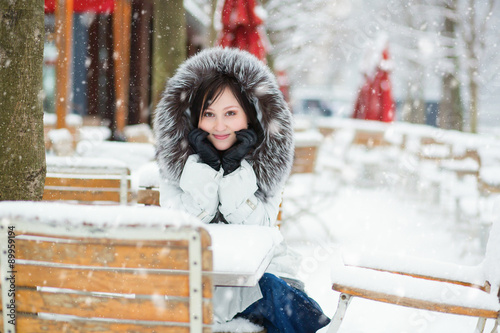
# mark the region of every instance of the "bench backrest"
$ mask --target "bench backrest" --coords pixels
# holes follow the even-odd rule
[[[0,216],[2,220],[2,251],[8,250],[9,236],[16,236],[10,244],[15,244],[15,287],[16,325],[11,325],[8,304],[14,302],[5,284],[2,288],[2,303],[4,332],[57,332],[68,331],[89,332],[93,331],[106,332],[130,331],[137,332],[210,332],[212,320],[212,257],[210,236],[205,229],[195,226],[170,225],[167,213],[164,225],[140,226],[137,221],[130,220],[130,225],[112,226],[113,218],[108,223],[93,225],[91,220],[78,224],[54,222],[42,215],[35,218]],[[155,207],[135,207],[143,209],[134,214],[143,217],[143,221],[159,218],[148,214],[149,210],[158,211]],[[95,214],[114,216],[105,210],[112,208],[125,209],[134,207],[93,207]],[[4,253],[1,258],[2,273],[10,271],[8,255]],[[73,214],[85,214],[82,206],[72,205]],[[126,210],[116,220],[129,218],[135,212]],[[67,205],[47,206],[45,216],[50,216],[52,209]]]
[[[71,158],[54,158],[52,157],[47,159],[47,171],[44,191],[43,200],[48,201],[73,201],[77,203],[89,203],[120,204],[125,205],[129,203],[133,200],[131,185],[130,172],[127,166],[120,162],[107,159]]]

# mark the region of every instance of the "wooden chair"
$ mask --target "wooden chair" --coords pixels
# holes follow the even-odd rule
[[[477,178],[479,175],[479,171],[481,167],[481,162],[479,154],[477,149],[469,148],[463,152],[458,154],[452,154],[449,159],[442,160],[440,163],[440,167],[445,170],[452,172],[456,175],[458,179],[462,179],[469,175],[473,176]]]
[[[386,181],[386,177],[387,171],[394,169],[397,164],[397,154],[400,148],[386,138],[387,124],[383,123],[376,127],[375,126],[367,127],[368,124],[359,124],[366,126],[355,128],[353,140],[346,153],[346,164],[353,174],[352,179],[358,185],[362,187],[374,187]]]
[[[500,323],[500,303],[499,299],[500,271],[500,220],[497,219],[490,232],[486,253],[484,260],[480,265],[470,267],[413,258],[396,258],[392,256],[383,256],[377,255],[375,259],[364,256],[358,256],[353,259],[344,258],[344,263],[339,265],[332,270],[333,290],[340,292],[339,304],[329,329],[329,333],[337,332],[350,302],[353,297],[359,297],[382,302],[409,307],[452,314],[479,317],[475,332],[483,332],[488,318],[496,321],[492,332],[497,332],[497,328]]]
[[[288,179],[284,189],[282,206],[280,209],[279,220],[280,227],[289,228],[293,222],[294,226],[302,229],[303,234],[308,232],[301,226],[304,216],[310,216],[317,222],[318,226],[324,230],[326,235],[331,236],[330,231],[326,228],[326,224],[318,214],[324,206],[329,204],[328,196],[334,193],[335,187],[329,182],[321,182],[322,173],[317,168],[317,163],[322,142],[322,135],[318,132],[306,132],[296,133],[295,142],[294,158],[290,177]]]
[[[151,162],[144,165],[137,171],[138,177],[137,203],[148,206],[151,205],[156,206],[160,206],[160,190],[159,192],[160,177],[159,170],[156,162]]]
[[[369,149],[377,147],[388,146],[393,145],[385,139],[385,130],[374,130],[360,129],[356,129],[353,141],[353,145],[360,145],[364,146]]]
[[[418,152],[418,157],[420,160],[435,161],[438,163],[443,160],[452,158],[452,149],[451,145],[443,141],[436,139],[432,137],[425,137],[425,136],[420,139],[420,148]]]
[[[478,217],[479,205],[478,180],[481,167],[481,161],[477,149],[473,148],[468,148],[459,152],[453,152],[452,156],[448,159],[440,160],[439,167],[443,172],[441,184],[441,203],[448,203],[448,206],[452,207],[451,211],[455,212],[457,221],[477,220]]]
[[[97,206],[90,208],[82,206],[57,203],[3,202],[0,206],[1,234],[1,254],[3,332],[164,332],[168,333],[197,332],[211,333],[212,317],[212,260],[211,237],[199,221],[184,214],[153,207],[127,207]],[[9,266],[9,254],[15,255],[15,281],[6,279],[12,270]],[[15,297],[8,291],[15,287]],[[15,312],[8,307],[15,302]],[[10,314],[15,314],[15,323],[11,319]]]
[[[294,161],[292,167],[291,174],[301,173],[305,173],[310,174],[315,172],[316,164],[320,143],[319,141],[296,141],[294,153]]]
[[[500,184],[498,176],[500,173],[500,167],[497,165],[486,166],[482,165],[480,171],[477,182],[479,197],[479,211],[480,221],[487,224],[491,223],[496,218],[499,213],[495,212],[495,208],[500,205]]]
[[[48,201],[68,201],[85,204],[117,204],[126,205],[132,202],[133,196],[131,185],[130,172],[128,168],[124,163],[112,159],[96,158],[66,157],[61,157],[47,156],[47,171],[44,191],[43,200]]]

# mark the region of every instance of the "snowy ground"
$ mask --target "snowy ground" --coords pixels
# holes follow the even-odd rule
[[[438,205],[411,193],[406,193],[403,188],[382,183],[369,186],[359,186],[357,181],[339,182],[340,176],[332,174],[330,180],[324,178],[312,185],[312,180],[304,175],[294,175],[285,192],[282,232],[291,246],[303,255],[303,260],[300,275],[306,285],[306,290],[321,306],[328,316],[332,317],[336,309],[339,294],[331,290],[330,270],[333,260],[338,260],[340,251],[346,251],[350,249],[369,251],[384,251],[436,259],[454,263],[472,265],[480,262],[484,254],[484,245],[481,241],[481,233],[476,229],[459,227],[451,214],[446,212]],[[473,332],[476,324],[476,318],[443,314],[407,308],[356,298],[351,302],[340,330],[346,333],[371,332],[399,332]],[[293,194],[286,195],[287,191],[308,193],[297,202],[293,201]],[[297,207],[305,201],[308,208],[304,215],[297,211]],[[318,187],[329,190],[318,196],[316,192],[306,192]],[[487,323],[487,329],[491,329],[493,323]]]

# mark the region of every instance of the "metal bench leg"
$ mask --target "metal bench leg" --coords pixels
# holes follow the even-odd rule
[[[349,304],[351,300],[352,296],[347,294],[341,293],[339,299],[339,301],[337,309],[335,314],[331,322],[328,330],[327,333],[336,333],[340,327],[342,321],[345,315],[345,313]]]
[[[475,329],[474,333],[480,333],[484,332],[484,330],[486,322],[486,318],[479,318]]]
[[[493,328],[491,332],[492,333],[498,333],[498,328],[500,324],[500,315],[496,320]]]

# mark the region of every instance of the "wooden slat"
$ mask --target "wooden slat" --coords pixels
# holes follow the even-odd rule
[[[146,333],[156,332],[157,333],[190,333],[189,327],[181,326],[168,326],[145,324],[108,323],[100,321],[86,321],[82,320],[66,321],[56,321],[44,319],[34,316],[23,314],[18,314],[17,321],[17,328],[18,332],[29,333],[52,332],[78,333],[91,332],[108,333],[123,332]],[[202,333],[211,333],[211,328],[206,326]]]
[[[108,178],[100,179],[96,178],[92,178],[84,179],[86,178],[81,178],[67,177],[69,178],[61,177],[50,177],[50,176],[46,178],[45,187],[60,186],[69,187],[102,188],[113,188],[120,189],[121,184],[121,180],[117,178],[116,179]],[[130,188],[131,184],[130,180],[127,180],[127,187]]]
[[[188,254],[188,250],[186,246],[165,246],[164,242],[159,242],[156,245],[148,243],[137,246],[137,242],[132,242],[128,245],[124,242],[110,240],[110,244],[101,244],[80,242],[76,243],[57,243],[45,241],[20,239],[18,237],[16,241],[16,259],[34,260],[54,263],[106,267],[125,267],[129,268],[164,269],[176,269],[189,270]],[[212,252],[205,249],[202,254],[202,270],[211,270],[212,264]]]
[[[72,293],[56,292],[46,292],[29,289],[19,289],[16,293],[16,307],[18,312],[35,313],[53,313],[90,318],[94,317],[110,319],[157,321],[182,322],[186,323],[190,321],[189,310],[189,298],[166,298],[160,294],[153,298],[102,297],[87,295],[80,295]],[[211,301],[203,300],[203,322],[210,325],[212,318]]]
[[[496,185],[490,184],[485,181],[480,176],[478,179],[478,189],[481,194],[485,196],[488,196],[494,194],[499,194],[500,192],[500,185]]]
[[[60,200],[69,201],[80,201],[84,202],[101,201],[120,202],[120,191],[90,190],[53,190],[45,188],[42,200],[49,201],[56,201]],[[132,197],[131,193],[128,193],[128,201],[130,201]]]
[[[110,246],[121,245],[139,245],[140,241],[136,240],[119,239],[101,238],[78,237],[56,236],[50,236],[50,238],[59,239],[67,242],[76,241],[88,244],[109,244]],[[150,246],[161,247],[165,246],[172,247],[188,247],[188,240],[148,240],[146,245]],[[206,229],[198,228],[197,230],[201,236],[201,241],[202,249],[206,250],[211,244],[211,237],[209,233]],[[25,232],[19,229],[16,229],[16,241],[23,239],[28,239],[28,237],[47,237],[47,235],[30,232]]]
[[[428,301],[414,299],[406,297],[397,296],[374,291],[357,288],[353,288],[338,284],[333,284],[332,289],[342,293],[373,300],[403,306],[427,310],[453,314],[487,318],[498,318],[499,313],[495,311],[450,305]]]
[[[158,189],[139,189],[138,191],[137,202],[138,204],[153,205],[159,206],[160,204],[160,194]]]
[[[189,278],[188,273],[171,274],[171,275],[150,272],[143,274],[137,272],[127,271],[112,271],[85,269],[77,269],[54,267],[48,267],[32,265],[24,265],[17,263],[16,266],[17,273],[16,278],[16,285],[22,287],[35,287],[39,286],[61,288],[81,291],[134,294],[144,295],[151,294],[153,289],[155,294],[164,295],[186,297],[189,295]],[[203,287],[203,297],[208,298],[212,298],[212,276],[207,274],[202,277]]]
[[[385,136],[384,132],[377,132],[357,130],[355,136],[353,140],[353,144],[366,146],[366,147],[370,148],[390,145],[390,143],[385,140]]]

